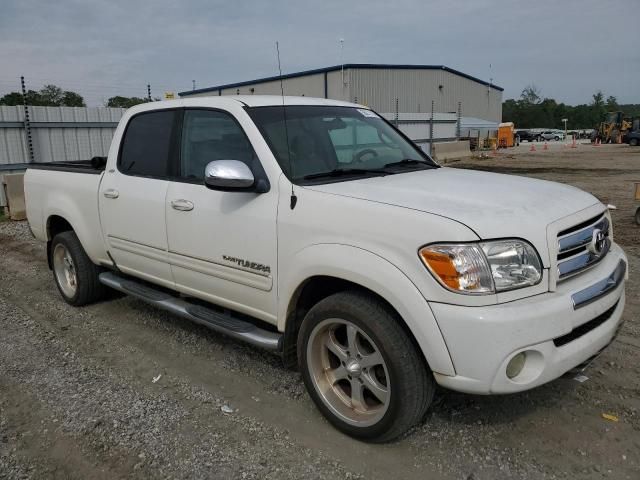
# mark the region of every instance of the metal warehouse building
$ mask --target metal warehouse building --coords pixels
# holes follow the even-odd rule
[[[445,66],[415,65],[347,64],[282,75],[285,95],[309,96],[348,101],[366,105],[393,121],[414,140],[428,142],[433,131],[433,141],[444,141],[462,137],[474,136],[496,129],[502,115],[502,88],[498,86]],[[259,79],[211,87],[178,93],[181,97],[221,95],[247,95],[256,94],[281,95],[280,76]],[[430,124],[432,107],[434,121]]]

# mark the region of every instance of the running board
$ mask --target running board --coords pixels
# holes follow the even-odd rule
[[[99,281],[109,287],[142,300],[157,307],[175,314],[233,338],[273,352],[282,353],[283,334],[262,329],[251,323],[235,317],[229,313],[224,313],[202,306],[191,303],[166,292],[121,276],[112,272],[104,272],[99,275]]]

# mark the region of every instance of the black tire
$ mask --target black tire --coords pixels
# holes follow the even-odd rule
[[[634,138],[633,138],[629,140],[629,145],[632,146],[638,146],[638,139]]]
[[[58,245],[63,246],[70,255],[73,263],[75,273],[76,283],[75,293],[72,295],[65,293],[64,289],[61,285],[54,265],[53,272],[54,280],[59,291],[64,300],[69,304],[75,306],[83,306],[97,301],[105,297],[108,290],[104,285],[99,282],[98,275],[103,271],[90,260],[75,233],[71,231],[66,231],[56,235],[51,244],[52,265],[54,262],[53,256]]]
[[[636,210],[635,217],[635,221],[637,225],[640,225],[640,207]]]
[[[560,137],[559,136],[555,136],[554,139],[555,141],[559,141],[560,139]]]
[[[330,296],[322,300],[312,307],[303,320],[298,338],[298,351],[299,365],[305,385],[313,401],[329,422],[339,430],[355,438],[379,443],[389,441],[397,437],[422,420],[433,399],[435,388],[435,382],[426,361],[410,336],[402,327],[398,315],[380,300],[371,295],[356,291],[345,291]],[[368,426],[355,426],[343,420],[328,407],[316,389],[310,370],[307,349],[311,334],[315,326],[328,319],[343,319],[359,328],[372,340],[384,359],[388,372],[388,381],[390,392],[387,410],[377,422]]]

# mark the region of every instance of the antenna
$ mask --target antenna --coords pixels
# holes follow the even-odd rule
[[[339,40],[340,44],[340,59],[341,67],[342,83],[343,89],[345,84],[344,79],[344,57],[343,53],[344,47],[344,38],[340,38]]]
[[[293,172],[290,148],[285,103],[284,91],[282,73],[280,57],[279,44],[278,40],[276,42],[277,58],[278,62],[278,66],[280,81],[281,92],[282,102],[282,108],[286,142],[287,146],[287,154],[289,166],[289,171],[292,178],[293,176]],[[291,179],[291,193],[290,208],[293,210],[295,207],[297,202],[297,198],[294,191],[293,181]]]

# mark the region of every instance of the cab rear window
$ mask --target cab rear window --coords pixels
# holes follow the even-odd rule
[[[167,177],[169,173],[169,155],[171,144],[175,110],[165,110],[138,114],[129,121],[123,138],[118,167],[121,172],[129,175],[153,177]]]

